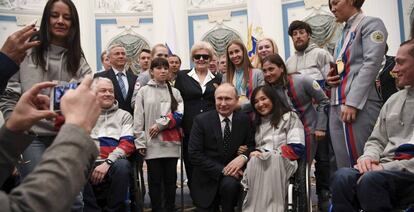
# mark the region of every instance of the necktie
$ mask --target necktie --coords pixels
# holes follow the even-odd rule
[[[229,149],[229,146],[231,141],[231,137],[230,124],[229,125],[230,120],[226,117],[223,121],[227,124],[225,124],[223,140],[224,148],[224,153],[227,154]]]
[[[121,89],[122,95],[125,101],[127,94],[127,93],[124,82],[122,78],[122,76],[123,76],[125,75],[121,72],[118,72],[117,74],[117,78],[120,89]]]

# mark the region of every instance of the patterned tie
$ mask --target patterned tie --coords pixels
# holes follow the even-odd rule
[[[228,153],[229,147],[231,140],[231,136],[230,125],[229,123],[230,121],[227,117],[222,121],[226,122],[224,130],[223,142],[224,146],[224,151],[225,155]]]
[[[124,75],[122,72],[118,72],[117,75],[118,84],[119,84],[122,94],[122,95],[124,99],[125,100],[127,96],[127,93],[124,82],[122,78]]]

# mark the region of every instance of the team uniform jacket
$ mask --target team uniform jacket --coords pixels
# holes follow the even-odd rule
[[[345,51],[345,55],[342,59],[344,63],[345,70],[340,75],[341,82],[339,86],[332,88],[331,105],[338,105],[343,104],[355,107],[360,110],[363,108],[367,100],[377,101],[381,101],[380,97],[376,89],[375,80],[381,68],[382,61],[384,56],[386,42],[388,34],[383,22],[379,18],[369,17],[365,17],[356,29],[356,32],[349,32],[350,27],[356,16],[353,16],[346,24],[343,32],[345,37],[346,33],[351,33],[351,40]],[[335,53],[335,58],[339,57]]]
[[[315,145],[314,142],[314,134],[315,130],[326,131],[327,125],[327,115],[324,110],[325,106],[329,105],[329,100],[322,89],[317,82],[310,77],[304,74],[296,73],[298,74],[292,74],[288,76],[288,95],[291,101],[294,108],[298,113],[304,127],[306,139],[307,155],[308,160],[313,157],[312,149],[317,150],[311,147]],[[313,100],[317,103],[313,106]]]
[[[373,129],[383,102],[377,89],[375,80],[381,68],[387,37],[387,32],[383,23],[379,18],[364,16],[360,13],[357,13],[348,20],[344,28],[342,37],[346,38],[348,33],[351,40],[347,43],[340,39],[336,48],[336,56],[333,58],[337,58],[342,45],[344,48],[343,54],[339,57],[343,62],[344,66],[344,70],[340,75],[341,82],[338,86],[331,89],[330,130],[337,168],[346,167],[351,167],[356,164],[358,157],[362,155],[364,146],[370,135]],[[356,121],[350,123],[344,123],[340,117],[343,105],[351,106],[357,109]],[[359,23],[356,27],[356,23]]]
[[[134,110],[134,133],[136,137],[135,142],[137,149],[146,148],[147,150],[145,159],[170,158],[176,158],[180,157],[181,133],[179,127],[182,119],[184,107],[183,104],[183,100],[178,90],[172,87],[172,91],[174,96],[178,103],[177,111],[172,112],[170,109],[171,100],[167,85],[168,84],[157,84],[154,80],[150,80],[147,85],[139,89],[136,98]],[[151,138],[149,134],[149,128],[155,124],[157,124],[160,131],[156,136]]]
[[[413,135],[414,129],[414,88],[407,88],[392,95],[382,108],[378,119],[374,129],[364,148],[364,153],[359,159],[369,157],[375,161],[379,161],[385,170],[405,171],[404,170],[414,173],[414,139]]]
[[[263,118],[258,130],[255,133],[256,148],[262,152],[261,156],[252,157],[248,163],[241,182],[244,188],[248,191],[243,203],[243,211],[271,211],[280,212],[285,211],[285,200],[287,192],[287,186],[288,180],[294,173],[297,168],[297,162],[294,160],[297,159],[303,154],[305,147],[303,126],[299,118],[295,112],[286,112],[281,118],[276,128],[270,124],[270,117]]]
[[[91,132],[91,136],[94,140],[97,146],[100,150],[99,158],[103,159],[107,158],[114,162],[120,158],[125,158],[135,151],[133,131],[133,120],[132,115],[128,112],[119,108],[116,101],[113,106],[110,108],[102,111],[99,117],[95,126]]]
[[[319,48],[316,44],[312,43],[302,52],[295,51],[295,54],[290,57],[286,62],[286,67],[289,75],[296,72],[299,72],[303,74],[311,77],[317,81],[320,85],[324,84],[324,81],[327,77],[328,73],[330,69],[330,64],[333,60],[332,56],[325,49]]]

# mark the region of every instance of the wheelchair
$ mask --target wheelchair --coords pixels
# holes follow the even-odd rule
[[[300,159],[296,161],[298,162],[298,167],[296,171],[293,176],[289,179],[285,211],[290,212],[312,212],[312,205],[310,195],[311,190],[310,177],[310,167],[306,161],[306,159]],[[242,211],[242,205],[248,191],[242,189],[242,192],[240,193],[239,200],[236,211]]]
[[[312,210],[311,193],[310,195],[311,190],[310,177],[310,166],[305,159],[300,159],[296,162],[298,162],[298,168],[293,176],[289,179],[286,209],[287,212],[311,212]]]
[[[131,162],[132,172],[132,181],[130,189],[130,206],[131,212],[140,212],[144,211],[144,197],[146,192],[144,179],[143,166],[144,158],[141,156],[137,151],[129,157],[129,161]]]

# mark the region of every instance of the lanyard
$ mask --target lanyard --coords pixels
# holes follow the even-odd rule
[[[362,13],[357,14],[354,21],[353,22],[350,29],[347,34],[344,41],[345,29],[343,32],[341,38],[341,40],[338,46],[337,51],[340,47],[340,51],[338,55],[337,53],[337,60],[342,60],[343,56],[343,55],[349,44],[350,43],[352,34],[355,34],[356,29],[358,26],[366,16],[361,12]]]

